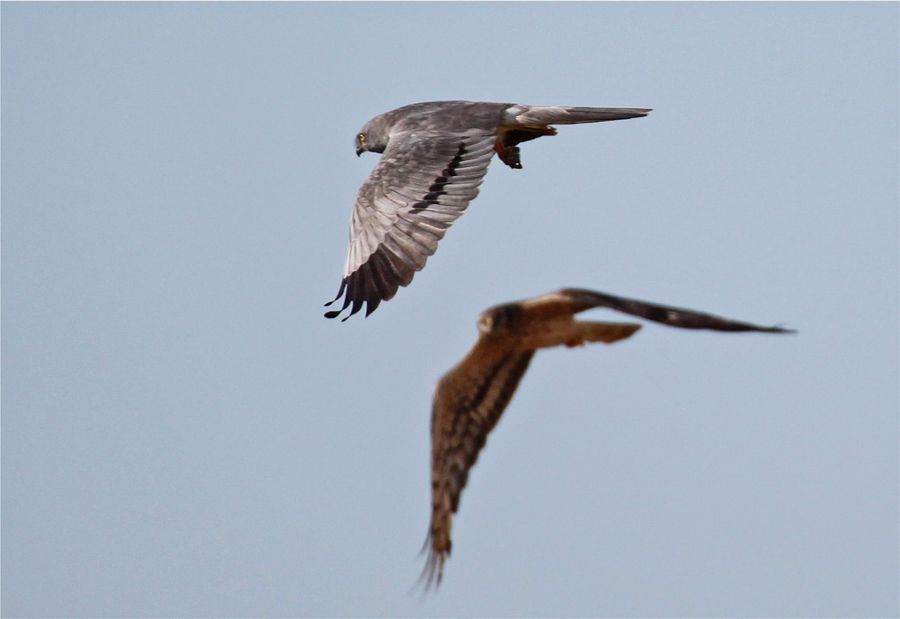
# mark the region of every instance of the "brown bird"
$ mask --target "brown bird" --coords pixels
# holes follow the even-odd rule
[[[763,327],[690,310],[660,305],[582,289],[564,289],[535,298],[496,306],[483,312],[478,319],[479,338],[464,359],[439,380],[434,394],[431,427],[432,455],[431,460],[432,514],[430,527],[423,551],[428,550],[428,557],[420,581],[425,580],[425,590],[441,582],[444,563],[450,552],[452,515],[457,512],[461,493],[488,435],[509,403],[536,350],[563,345],[571,347],[590,342],[610,343],[630,337],[640,328],[639,324],[574,320],[574,315],[590,308],[604,307],[677,328],[740,332],[753,331],[775,333],[789,333],[794,331],[776,327]]]

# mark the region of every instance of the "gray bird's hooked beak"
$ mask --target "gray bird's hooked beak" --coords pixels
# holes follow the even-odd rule
[[[357,146],[356,149],[356,153],[358,157],[363,153],[365,149],[361,146]]]

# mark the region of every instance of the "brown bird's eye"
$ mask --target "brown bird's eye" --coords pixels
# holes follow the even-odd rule
[[[358,135],[358,141],[362,143],[363,143],[366,141],[366,137],[364,133],[363,135],[362,133]]]

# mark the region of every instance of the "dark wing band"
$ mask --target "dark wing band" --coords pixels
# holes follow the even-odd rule
[[[327,312],[325,317],[334,318],[350,306],[350,315],[357,313],[366,302],[366,315],[371,314],[383,300],[390,300],[401,286],[408,286],[416,272],[424,268],[427,258],[436,251],[438,242],[476,196],[494,151],[496,133],[475,130],[460,134],[408,132],[393,136],[378,164],[360,189],[351,219],[350,242],[341,287],[335,301],[345,294],[341,310]]]

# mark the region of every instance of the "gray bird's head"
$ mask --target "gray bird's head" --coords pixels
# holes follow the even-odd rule
[[[379,153],[383,153],[389,142],[389,125],[383,115],[370,120],[360,131],[357,135],[355,144],[356,152],[358,156],[367,151]]]
[[[498,334],[514,328],[519,318],[522,314],[522,306],[518,303],[510,303],[493,307],[486,310],[479,316],[478,323],[478,329],[483,334]]]

